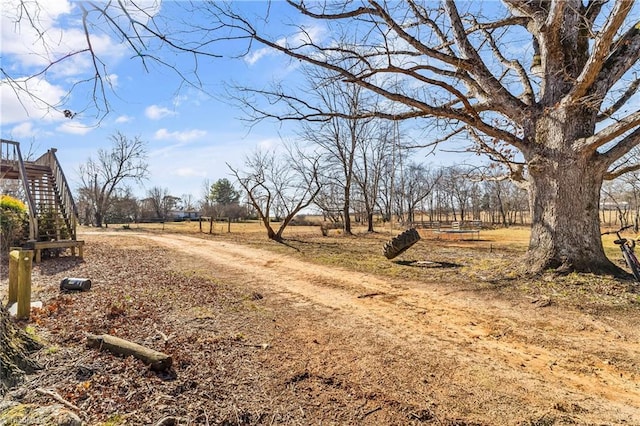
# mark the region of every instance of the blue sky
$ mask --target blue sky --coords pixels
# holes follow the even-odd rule
[[[202,193],[204,181],[230,177],[226,163],[241,169],[244,156],[259,147],[266,148],[278,145],[280,140],[293,138],[294,127],[272,122],[264,122],[251,128],[241,121],[242,112],[224,100],[224,84],[231,82],[253,87],[263,87],[271,82],[285,78],[290,88],[300,77],[297,73],[297,65],[281,55],[255,44],[245,57],[236,59],[200,58],[198,62],[198,74],[205,90],[201,91],[187,85],[170,69],[151,64],[148,70],[144,69],[140,60],[100,22],[90,28],[95,51],[105,65],[106,81],[114,87],[108,93],[110,113],[104,117],[93,109],[90,86],[78,86],[67,100],[65,96],[73,82],[92,76],[89,55],[78,55],[53,68],[45,77],[30,80],[28,89],[53,105],[64,100],[64,107],[79,113],[73,120],[65,119],[60,112],[43,109],[42,104],[24,96],[19,99],[6,84],[0,85],[1,131],[3,138],[20,141],[25,152],[31,144],[36,157],[52,147],[58,148],[58,157],[72,186],[78,187],[78,167],[99,149],[110,148],[109,136],[118,131],[129,137],[139,137],[148,142],[148,159],[151,177],[142,187],[133,187],[137,196],[144,196],[146,189],[156,186],[167,188],[175,197],[190,193],[198,199]],[[39,19],[47,38],[46,49],[38,40],[37,35],[29,25],[16,26],[12,21],[14,0],[3,0],[1,53],[2,67],[15,78],[32,75],[53,60],[85,43],[80,21],[80,3],[66,0],[44,0],[28,4],[39,9]],[[270,15],[269,30],[271,34],[290,34],[291,28],[277,22],[287,22],[285,2],[236,2],[248,12],[263,17],[268,6]],[[151,0],[139,0],[136,4],[146,4],[150,13],[159,18],[168,18],[165,24],[179,26],[180,19],[207,21],[201,15],[189,16],[174,3]],[[477,161],[471,153],[467,156],[440,154],[436,157],[416,158],[427,163]],[[162,58],[182,70],[189,70],[193,64],[188,57],[164,52]],[[216,53],[224,55],[237,50],[237,44],[218,44]],[[306,29],[321,38],[326,30],[314,22]]]
[[[108,137],[118,131],[130,137],[138,136],[148,142],[148,158],[151,176],[144,188],[159,186],[178,196],[189,193],[197,197],[201,196],[204,179],[211,181],[230,176],[226,163],[241,168],[243,156],[258,147],[270,147],[278,144],[281,136],[286,137],[290,131],[276,123],[264,123],[251,128],[238,119],[243,113],[224,100],[224,83],[234,81],[261,86],[289,71],[287,60],[256,47],[245,59],[204,59],[199,61],[199,74],[205,87],[205,92],[187,86],[169,69],[152,66],[148,73],[117,40],[96,28],[94,35],[99,42],[98,53],[108,66],[109,82],[115,86],[108,99],[111,111],[104,119],[94,110],[82,110],[90,101],[91,91],[85,88],[75,91],[64,107],[81,111],[73,120],[65,119],[61,114],[49,111],[24,96],[19,101],[7,85],[1,85],[2,138],[20,141],[24,153],[32,143],[36,157],[52,146],[58,149],[58,157],[72,186],[78,185],[78,166],[94,155],[97,149],[110,147]],[[5,5],[13,2],[3,0],[2,31],[2,67],[11,71],[14,76],[28,75],[43,66],[43,52],[32,31],[24,26],[17,30],[5,12]],[[40,5],[44,23],[52,34],[71,45],[82,40],[78,25],[79,8],[76,3],[59,0],[48,0]],[[46,79],[35,79],[29,88],[54,104],[63,98],[72,80],[84,77],[91,71],[90,64],[85,58],[69,62],[61,69],[49,74]],[[265,2],[258,2],[245,7],[264,8]],[[165,13],[171,5],[164,3],[161,13]],[[175,65],[190,67],[180,59]],[[144,189],[134,188],[139,195],[144,195]]]

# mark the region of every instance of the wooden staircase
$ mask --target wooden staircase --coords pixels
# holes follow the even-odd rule
[[[39,247],[46,248],[82,247],[76,242],[77,210],[69,186],[55,154],[56,148],[51,149],[34,161],[24,161],[20,150],[20,146],[18,142],[2,139],[0,146],[0,179],[18,180],[22,183],[15,188],[20,192],[19,197],[25,200],[29,211],[30,226],[29,231],[29,241],[25,243],[36,249],[36,259],[39,260]]]

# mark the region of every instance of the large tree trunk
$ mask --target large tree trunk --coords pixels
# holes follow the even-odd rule
[[[96,211],[94,215],[94,226],[97,227],[102,227],[103,219],[102,213],[98,211]]]
[[[558,269],[566,272],[570,271],[619,274],[623,272],[607,258],[602,245],[599,216],[599,199],[606,166],[598,161],[597,154],[575,150],[570,142],[582,137],[592,124],[585,113],[568,114],[556,111],[552,116],[542,117],[537,124],[538,147],[526,154],[529,167],[529,192],[532,217],[532,230],[527,259],[527,271],[535,273],[548,269]]]

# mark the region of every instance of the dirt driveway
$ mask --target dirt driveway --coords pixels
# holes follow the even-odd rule
[[[301,261],[292,257],[231,242],[186,236],[132,233],[87,234],[87,263],[91,264],[92,246],[119,250],[121,276],[128,269],[170,269],[175,283],[166,283],[156,310],[140,317],[158,316],[153,325],[145,324],[141,327],[165,330],[164,350],[186,353],[177,357],[176,376],[181,385],[196,371],[217,381],[232,409],[206,392],[202,376],[189,378],[195,383],[191,403],[199,407],[199,417],[186,409],[175,414],[176,422],[187,424],[300,424],[456,424],[461,425],[640,424],[640,332],[636,319],[628,322],[620,314],[595,314],[527,300],[509,300],[449,286],[447,282],[416,282],[384,278]],[[132,326],[134,314],[115,315],[113,303],[105,309],[103,328],[135,338],[137,334],[124,332],[125,324],[112,322],[127,317]],[[219,297],[228,289],[231,295],[215,309],[197,277],[216,283]],[[193,359],[202,355],[203,350],[228,364]],[[65,395],[80,405],[84,398],[70,390]],[[56,279],[75,267],[50,275]],[[42,325],[51,327],[51,318],[43,318]],[[97,322],[85,326],[94,333]],[[65,341],[80,341],[75,333]],[[130,287],[126,297],[137,299]],[[105,272],[102,281],[115,279]],[[226,358],[234,347],[234,360]],[[159,417],[146,413],[155,422]]]

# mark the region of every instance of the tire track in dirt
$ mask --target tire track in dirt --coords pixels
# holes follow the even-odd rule
[[[273,291],[277,289],[286,295],[302,298],[315,307],[329,308],[351,322],[375,324],[394,338],[418,348],[436,348],[440,355],[457,361],[460,369],[475,372],[482,371],[506,380],[517,378],[525,394],[529,392],[558,394],[597,411],[609,410],[627,421],[640,425],[640,387],[637,378],[639,372],[622,369],[607,359],[602,359],[597,353],[626,353],[629,358],[640,360],[638,333],[633,334],[631,330],[614,329],[580,313],[549,309],[537,309],[523,304],[515,306],[506,302],[490,301],[469,293],[448,294],[442,283],[438,285],[382,279],[366,274],[311,264],[287,256],[228,242],[211,241],[189,236],[128,233],[202,260],[220,270],[233,270],[261,283]],[[605,349],[600,343],[613,334]]]

